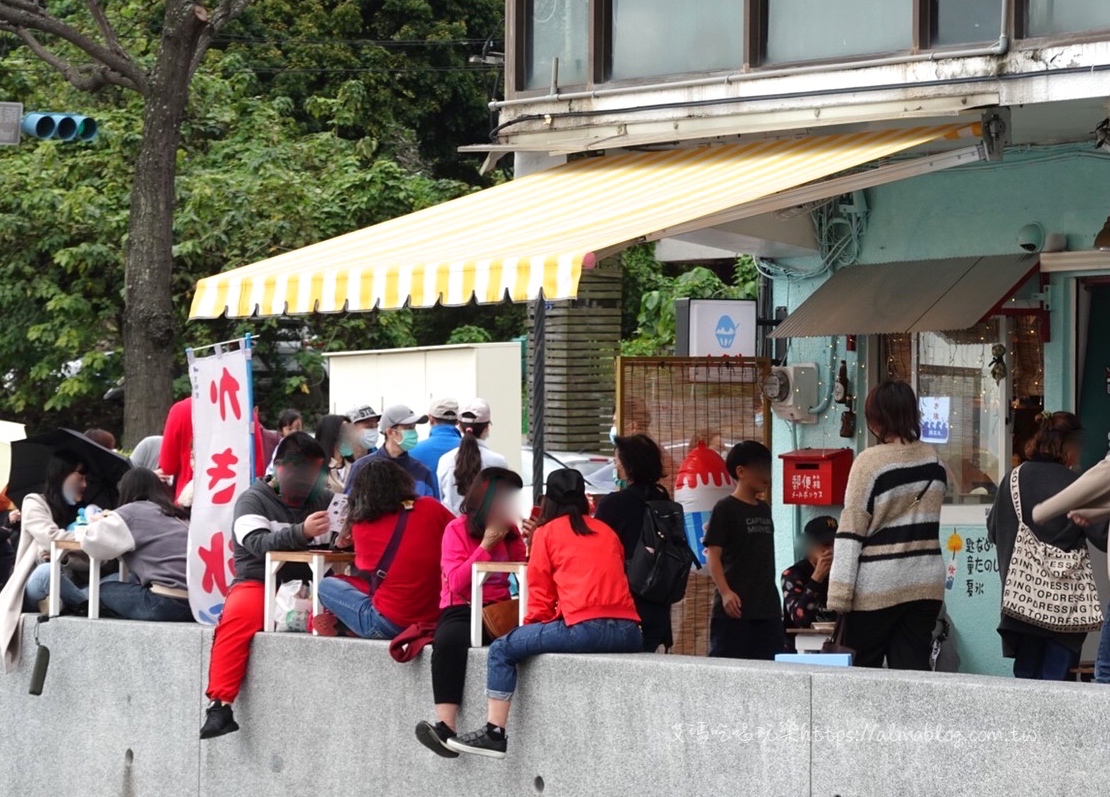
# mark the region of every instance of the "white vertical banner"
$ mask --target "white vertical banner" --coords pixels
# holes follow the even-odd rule
[[[194,475],[194,495],[188,545],[187,578],[190,603],[197,622],[213,625],[218,619],[234,574],[232,552],[234,508],[238,496],[250,487],[253,474],[253,403],[250,362],[250,336],[241,340],[215,345],[210,356],[200,357],[192,350],[188,351],[192,396]]]

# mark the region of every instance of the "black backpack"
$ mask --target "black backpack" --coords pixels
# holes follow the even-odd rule
[[[683,507],[679,503],[669,500],[649,500],[644,502],[646,508],[640,537],[626,561],[626,570],[631,591],[644,601],[667,605],[679,602],[684,597],[691,566],[702,567],[686,539]]]

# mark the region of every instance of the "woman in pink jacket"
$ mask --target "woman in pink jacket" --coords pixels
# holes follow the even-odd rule
[[[455,736],[457,715],[463,694],[470,639],[472,567],[475,562],[518,562],[526,560],[526,545],[516,525],[519,521],[517,496],[523,485],[520,476],[506,468],[492,467],[482,470],[464,498],[461,515],[448,525],[443,535],[441,564],[442,584],[440,605],[442,612],[435,631],[431,664],[437,723],[422,721],[416,727],[417,740],[440,756],[454,758],[459,754],[445,745],[448,739]],[[483,583],[483,606],[511,598],[507,574],[490,574]]]

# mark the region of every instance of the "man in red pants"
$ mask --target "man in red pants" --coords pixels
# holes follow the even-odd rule
[[[310,435],[298,431],[283,439],[275,454],[275,479],[272,485],[259,479],[236,501],[233,532],[236,579],[228,594],[214,634],[207,695],[211,701],[200,734],[201,740],[216,737],[239,730],[232,711],[232,704],[237,697],[246,672],[253,636],[263,629],[265,600],[264,589],[265,554],[269,551],[307,550],[314,539],[326,545],[330,522],[326,511],[332,499],[332,493],[326,489],[325,452]]]

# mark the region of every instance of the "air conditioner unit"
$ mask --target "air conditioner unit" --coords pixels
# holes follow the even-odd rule
[[[773,367],[763,386],[763,391],[767,400],[771,402],[772,411],[780,418],[797,423],[816,424],[819,418],[810,410],[818,404],[818,366],[812,362],[794,365]]]

